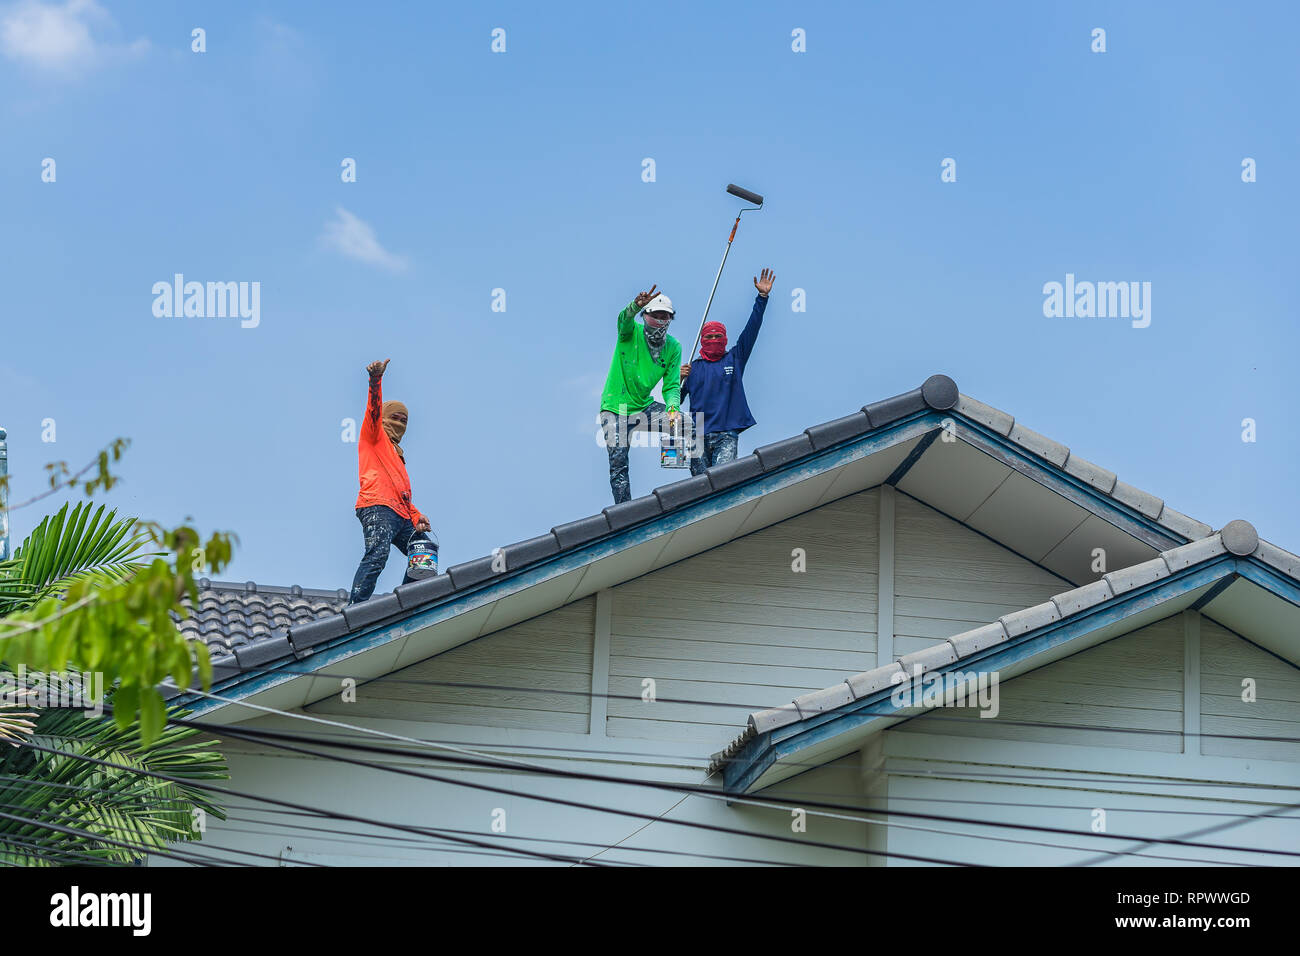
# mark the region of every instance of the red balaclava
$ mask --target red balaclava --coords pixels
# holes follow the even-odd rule
[[[715,362],[721,359],[727,351],[727,339],[725,326],[721,322],[711,321],[705,324],[703,328],[700,354],[705,360]],[[703,339],[711,333],[718,333],[722,334],[722,339],[710,341]]]

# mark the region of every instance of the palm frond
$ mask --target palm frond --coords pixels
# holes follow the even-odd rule
[[[122,732],[110,718],[87,718],[80,710],[48,709],[39,711],[30,747],[2,748],[0,766],[0,864],[129,864],[149,853],[165,849],[170,843],[201,838],[193,828],[196,807],[222,820],[226,816],[200,782],[229,776],[222,756],[189,739],[197,734],[193,728],[170,726],[148,747],[141,747],[137,724]],[[162,774],[178,780],[165,780],[151,774]]]
[[[55,514],[46,517],[15,551],[12,559],[0,564],[0,617],[32,607],[45,597],[63,591],[74,582],[92,574],[99,574],[112,581],[121,581],[139,569],[143,559],[155,555],[141,550],[148,537],[147,531],[137,529],[133,519],[117,519],[115,510],[106,512],[106,506],[95,507],[89,502],[82,502],[71,508],[67,503]]]

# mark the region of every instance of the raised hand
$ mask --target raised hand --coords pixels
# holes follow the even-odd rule
[[[775,276],[774,272],[767,268],[761,269],[761,278],[757,277],[754,278],[754,284],[760,295],[766,298],[772,289]]]
[[[367,366],[367,372],[372,379],[381,379],[391,359],[387,359],[382,361],[374,361]]]
[[[634,301],[638,308],[642,308],[653,299],[656,293],[657,285],[653,285],[648,292],[644,291],[637,295]]]

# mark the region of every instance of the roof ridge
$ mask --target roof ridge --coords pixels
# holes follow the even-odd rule
[[[330,589],[308,588],[294,584],[289,586],[259,584],[254,581],[235,582],[213,581],[203,576],[195,582],[201,590],[235,592],[247,594],[262,593],[280,595],[315,597],[344,598],[349,597],[349,592],[344,588]]]
[[[1282,550],[1260,540],[1252,524],[1240,519],[1229,522],[1218,532],[1157,554],[1154,558],[1107,573],[1095,581],[1064,591],[1043,602],[1003,615],[992,622],[955,634],[937,643],[823,689],[798,696],[789,703],[750,714],[744,731],[710,761],[710,771],[717,770],[755,736],[858,701],[896,683],[895,673],[911,674],[912,679],[948,666],[1018,636],[1062,620],[1198,564],[1226,554],[1244,557],[1253,555],[1273,565],[1260,549]],[[1293,579],[1300,568],[1300,559],[1296,560],[1296,568],[1287,572]]]

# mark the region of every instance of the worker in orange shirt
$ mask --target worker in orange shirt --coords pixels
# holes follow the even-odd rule
[[[398,401],[382,401],[382,377],[390,360],[372,362],[367,368],[369,379],[368,403],[358,445],[360,491],[356,503],[356,514],[362,525],[366,550],[354,577],[349,605],[368,600],[387,561],[390,547],[395,546],[406,556],[414,542],[425,542],[432,547],[433,565],[436,569],[437,540],[429,537],[430,521],[412,503],[410,482],[400,441],[407,427],[408,413],[406,406]],[[403,583],[413,580],[408,570]]]

